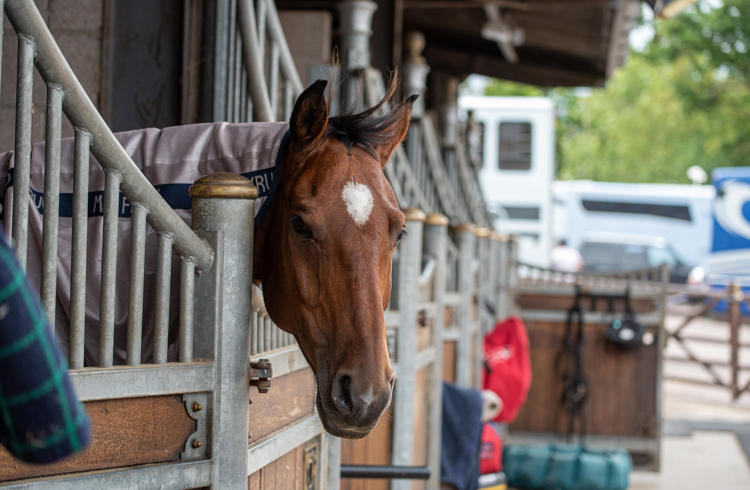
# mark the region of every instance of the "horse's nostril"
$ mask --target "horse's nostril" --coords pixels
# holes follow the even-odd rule
[[[395,382],[396,376],[395,378],[395,375],[390,378],[389,383],[391,390],[393,390]]]
[[[334,381],[333,394],[333,401],[337,409],[343,414],[347,414],[351,413],[353,409],[353,405],[351,393],[351,378],[347,375],[341,375]]]

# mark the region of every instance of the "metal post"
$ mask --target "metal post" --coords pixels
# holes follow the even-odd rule
[[[501,251],[502,245],[501,241],[502,235],[493,230],[490,234],[491,245],[490,246],[490,255],[491,273],[490,281],[491,293],[490,298],[494,306],[494,316],[492,319],[493,326],[497,321],[501,319],[499,312],[500,306],[502,280],[501,271]]]
[[[461,299],[457,313],[460,334],[457,340],[456,369],[456,384],[466,387],[472,386],[471,370],[472,306],[473,301],[474,277],[472,269],[472,264],[474,256],[475,239],[474,232],[475,226],[469,223],[464,223],[455,228],[459,251],[458,264],[458,289]]]
[[[407,52],[406,61],[402,69],[402,84],[406,95],[418,94],[420,97],[412,104],[411,121],[406,141],[407,156],[412,168],[417,172],[418,185],[422,187],[427,191],[428,181],[425,167],[421,121],[425,111],[424,95],[426,88],[426,78],[430,69],[421,53],[424,48],[425,42],[424,36],[418,32],[410,32],[406,37],[406,48]],[[435,202],[428,203],[434,210]]]
[[[27,248],[28,240],[28,218],[30,174],[32,106],[35,44],[33,40],[23,35],[18,35],[18,51],[17,70],[15,143],[14,164],[14,183],[12,229],[12,237],[18,261],[22,269],[26,269]]]
[[[341,452],[341,438],[325,433],[321,437],[327,441],[327,450],[328,458],[326,474],[326,490],[340,490],[340,484]]]
[[[489,262],[490,230],[484,227],[480,227],[475,230],[475,234],[477,242],[476,247],[476,251],[478,260],[477,287],[477,321],[476,328],[473,339],[474,343],[473,347],[475,358],[472,363],[472,373],[473,385],[478,388],[481,387],[482,379],[483,341],[484,335],[490,330],[492,322],[492,317],[486,305],[491,293],[489,288],[491,271]]]
[[[49,84],[47,88],[47,112],[45,146],[45,156],[43,234],[43,263],[41,287],[41,298],[51,324],[55,321],[56,290],[58,255],[58,235],[60,184],[60,153],[63,93],[60,87],[54,84]]]
[[[450,181],[453,182],[458,182],[457,156],[458,132],[458,110],[457,106],[458,88],[458,80],[450,76],[443,85],[443,101],[439,108],[439,126],[442,151],[444,160]],[[460,186],[456,186],[459,191],[459,209],[462,214],[462,218],[467,219],[469,215],[466,201],[460,192]]]
[[[411,465],[414,445],[414,412],[415,402],[414,398],[416,378],[416,343],[418,284],[421,264],[422,246],[422,234],[425,215],[421,210],[413,208],[404,209],[407,224],[408,234],[401,243],[397,278],[398,282],[397,307],[400,315],[397,337],[396,353],[398,377],[395,384],[394,403],[393,436],[392,465]],[[410,488],[410,482],[392,481],[391,490]]]
[[[449,221],[446,216],[439,214],[428,214],[425,221],[423,244],[423,254],[434,257],[436,266],[433,282],[433,302],[435,306],[435,316],[433,320],[432,341],[435,351],[435,357],[433,361],[430,384],[428,435],[429,433],[427,462],[430,469],[430,478],[427,484],[427,490],[438,490],[440,486],[440,460],[441,450],[442,400],[443,349],[444,299],[446,284],[447,240],[447,226]]]
[[[728,288],[729,314],[730,340],[731,389],[732,399],[737,400],[740,394],[739,377],[739,330],[741,319],[741,306],[744,299],[744,295],[738,282],[732,282]]]
[[[372,32],[371,27],[372,17],[378,6],[375,2],[364,0],[350,0],[338,3],[340,29],[339,33],[341,50],[342,80],[340,106],[345,111],[355,111],[361,108],[362,97],[360,86],[361,78],[358,72],[371,66],[369,42]]]
[[[214,247],[216,256],[211,268],[195,278],[195,323],[201,326],[194,333],[194,355],[199,358],[214,358],[216,375],[211,414],[212,428],[208,450],[213,462],[213,488],[245,488],[247,484],[249,418],[248,411],[249,389],[249,330],[251,310],[252,264],[254,202],[258,191],[247,178],[231,174],[215,174],[199,179],[190,189],[190,195],[193,200],[192,217],[192,228]]]

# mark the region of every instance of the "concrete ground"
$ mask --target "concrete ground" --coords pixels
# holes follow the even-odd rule
[[[631,490],[750,490],[750,393],[745,393],[738,401],[732,401],[727,389],[695,385],[674,381],[664,381],[663,386],[663,414],[662,465],[660,473],[634,472],[631,476]],[[664,374],[710,380],[699,366],[665,361]],[[720,323],[702,319],[689,327],[694,333],[706,336],[725,337],[728,333]],[[717,359],[728,359],[728,349],[718,352],[716,345],[693,343],[689,346],[702,358]],[[667,354],[682,354],[678,345],[668,345]],[[740,355],[741,362],[747,366],[750,357],[744,348]],[[742,340],[746,341],[750,328],[743,326]],[[668,323],[679,319],[668,318]]]

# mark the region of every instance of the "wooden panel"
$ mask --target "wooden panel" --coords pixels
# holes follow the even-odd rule
[[[313,373],[308,367],[277,378],[273,378],[270,390],[265,394],[259,394],[256,389],[251,389],[251,401],[249,413],[250,421],[250,442],[255,441],[283,427],[312,414],[314,410],[316,387]]]
[[[391,432],[393,413],[391,407],[382,415],[378,424],[368,436],[362,439],[341,439],[341,458],[342,464],[369,464],[380,465],[391,464]],[[387,490],[389,486],[388,480],[364,479],[341,479],[341,490]]]
[[[584,374],[588,381],[588,396],[583,412],[587,433],[600,435],[650,437],[655,436],[658,411],[656,406],[658,353],[656,345],[628,350],[622,349],[606,340],[603,327],[599,325],[584,325],[583,366]],[[538,432],[563,433],[567,432],[567,415],[561,403],[562,389],[562,372],[558,371],[556,360],[563,341],[565,325],[558,323],[526,322],[529,331],[531,351],[532,383],[528,397],[516,420],[511,426],[511,430]]]
[[[524,309],[547,310],[556,310],[567,311],[573,304],[573,296],[562,294],[558,295],[536,294],[522,294],[517,297],[516,302],[520,308]],[[656,310],[657,306],[651,298],[633,298],[631,301],[631,306],[636,313],[650,313]],[[582,308],[586,311],[595,311],[608,312],[608,301],[605,299],[600,299],[592,306],[589,299],[581,299]],[[624,312],[624,300],[619,299],[613,302],[614,312],[619,313]]]
[[[303,488],[304,482],[304,466],[303,462],[304,456],[304,446],[298,446],[288,453],[262,468],[248,477],[248,490],[297,490]],[[324,470],[319,467],[319,471]]]
[[[454,341],[445,341],[443,344],[443,381],[450,382],[455,382],[456,376],[456,369],[457,343]]]
[[[92,422],[92,445],[81,453],[56,464],[46,465],[22,464],[11,456],[4,448],[0,447],[0,481],[6,481],[41,476],[178,460],[188,436],[195,430],[196,422],[188,416],[180,395],[124,399],[86,402],[84,406]]]

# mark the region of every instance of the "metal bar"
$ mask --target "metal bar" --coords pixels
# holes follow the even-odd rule
[[[101,165],[106,169],[119,172],[122,176],[122,190],[131,202],[143,202],[149,209],[149,222],[156,230],[171,232],[175,238],[175,249],[179,255],[194,257],[198,271],[208,269],[213,259],[213,252],[188,226],[174,211],[132,161],[110,130],[69,66],[34,3],[24,0],[6,0],[5,11],[17,32],[21,33],[19,47],[19,80],[24,89],[19,91],[20,110],[17,110],[17,144],[26,137],[30,141],[31,87],[33,48],[29,37],[34,39],[37,53],[36,66],[46,81],[60,85],[65,93],[63,104],[64,111],[74,126],[85,128],[92,134],[92,151]],[[15,173],[16,185],[14,192],[14,214],[18,205],[27,210],[28,188],[19,188],[19,175]],[[23,265],[25,262],[26,224],[18,223],[14,220],[14,240],[23,240]],[[17,161],[28,157],[31,143],[17,145],[15,157]],[[22,175],[20,184],[25,186]],[[17,204],[15,198],[21,199]]]
[[[2,43],[4,32],[4,22],[0,22],[0,54],[3,53],[3,41]],[[0,12],[4,12],[4,8],[5,0],[0,0]],[[0,63],[0,81],[1,83],[2,67],[2,63]]]
[[[284,97],[283,118],[281,119],[288,120],[290,117],[293,109],[294,101],[294,95],[292,83],[288,80],[285,80],[284,85]]]
[[[105,187],[103,203],[103,230],[100,298],[100,327],[99,350],[99,366],[105,368],[113,365],[114,332],[117,246],[119,195],[121,176],[117,171],[107,170],[105,174]]]
[[[461,333],[457,343],[456,371],[456,384],[465,387],[472,387],[472,366],[471,355],[472,347],[471,342],[473,334],[471,312],[474,288],[472,265],[474,257],[474,240],[473,227],[463,225],[457,229],[457,235],[459,248],[458,281],[458,289],[461,295],[461,302],[458,308],[458,323]]]
[[[731,366],[730,379],[732,399],[737,400],[741,393],[739,383],[739,331],[741,319],[741,306],[743,299],[743,294],[739,283],[734,282],[729,285],[727,293],[729,297],[728,307],[730,334],[730,360]]]
[[[207,487],[211,484],[211,476],[212,466],[210,461],[196,461],[153,465],[123,469],[108,470],[86,473],[77,476],[42,478],[24,481],[11,485],[6,488],[27,490],[38,488],[46,490],[67,490],[73,488],[80,490],[100,490],[104,488],[160,488],[173,489]]]
[[[64,95],[59,86],[50,83],[47,88],[47,103],[45,149],[45,161],[44,182],[42,259],[41,298],[50,322],[54,324],[56,300],[56,294],[59,210],[60,178],[60,147],[62,116],[62,101]]]
[[[293,91],[295,96],[299,95],[303,89],[302,81],[297,71],[296,66],[281,25],[275,5],[272,0],[258,0],[267,4],[267,26],[269,37],[276,42],[280,50],[280,66],[284,78],[291,82]]]
[[[158,233],[156,265],[156,287],[155,310],[154,321],[155,325],[154,340],[154,363],[162,364],[167,362],[171,284],[172,245],[173,241],[172,236],[166,233]]]
[[[270,42],[269,64],[270,62],[269,71],[269,96],[272,113],[274,117],[274,121],[278,119],[278,105],[279,83],[279,58],[280,52],[278,43],[274,41]]]
[[[341,478],[391,479],[429,480],[431,472],[428,466],[369,465],[341,465]]]
[[[108,368],[89,368],[79,371],[71,371],[71,377],[76,393],[81,401],[86,401],[127,398],[209,391],[214,390],[215,380],[215,368],[211,362],[185,364],[172,363],[161,366],[146,365],[134,366],[116,366]]]
[[[179,337],[178,341],[179,357],[179,362],[192,362],[193,354],[193,317],[194,311],[193,298],[195,275],[195,265],[191,259],[183,257],[181,261],[180,278],[179,321]]]
[[[263,122],[269,122],[274,120],[264,76],[261,57],[257,41],[258,37],[256,32],[255,13],[250,0],[238,0],[238,20],[243,42],[243,55],[250,85],[250,91],[253,103],[253,120]]]
[[[81,369],[84,364],[84,349],[86,302],[87,240],[89,163],[89,152],[91,141],[91,135],[86,131],[76,127],[75,131],[74,152],[73,216],[72,231],[70,306],[70,348],[69,361],[71,369]]]
[[[132,208],[131,243],[131,261],[128,316],[126,359],[127,365],[137,365],[141,363],[141,345],[142,335],[143,301],[145,255],[146,237],[146,222],[148,211],[141,203],[133,203]]]
[[[238,56],[236,52],[237,42],[236,0],[230,0],[228,30],[226,34],[228,42],[228,52],[227,54],[228,62],[225,68],[227,73],[226,78],[226,98],[225,102],[226,120],[230,122],[235,122],[234,102],[235,76]]]
[[[33,84],[33,67],[35,52],[35,45],[32,39],[24,35],[18,35],[18,44],[16,107],[16,115],[14,169],[13,213],[12,224],[12,237],[17,257],[21,267],[24,271],[26,267],[28,237],[28,218],[30,175],[31,136]],[[5,9],[10,7],[10,2]]]
[[[261,0],[256,2],[256,14],[258,37],[258,50],[259,48],[261,66],[265,67],[266,40],[267,10],[268,4],[264,1]]]
[[[416,339],[418,284],[422,254],[422,235],[425,216],[423,212],[417,209],[404,209],[408,233],[399,248],[397,283],[397,307],[400,313],[399,328],[397,332],[396,354],[398,374],[394,389],[392,442],[392,462],[396,465],[410,465],[413,461],[415,396],[416,378],[416,355],[417,343]],[[391,490],[405,489],[406,482],[392,482]]]
[[[213,107],[212,120],[217,121],[223,121],[227,120],[226,107],[227,64],[228,41],[230,0],[215,0],[215,11],[216,15],[215,28],[214,58],[213,69]]]
[[[447,233],[448,217],[441,215],[432,214],[427,216],[424,230],[423,249],[424,253],[434,258],[435,264],[433,286],[433,301],[435,305],[435,315],[433,320],[432,345],[434,352],[434,357],[431,374],[428,407],[428,438],[427,462],[432,471],[427,486],[429,490],[436,490],[440,488],[440,474],[442,411],[443,342],[444,338],[446,274],[447,254]]]

